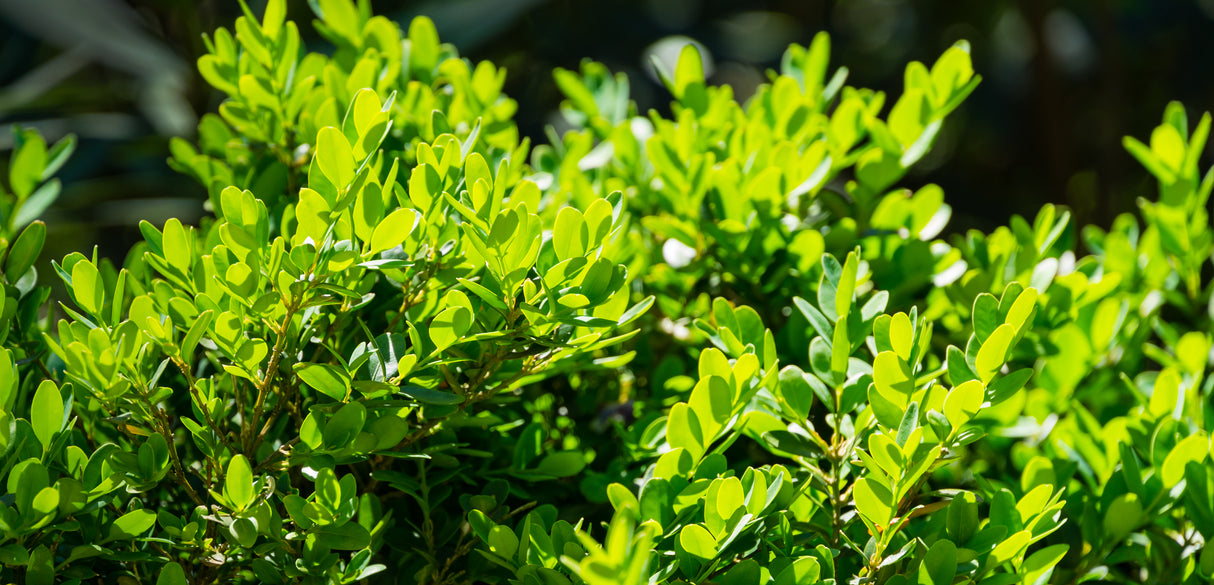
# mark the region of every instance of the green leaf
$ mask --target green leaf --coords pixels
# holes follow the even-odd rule
[[[700,425],[701,435],[705,443],[711,443],[732,414],[732,402],[733,394],[728,382],[719,376],[708,376],[702,378],[694,387],[687,403],[694,413]]]
[[[350,377],[346,372],[336,366],[329,364],[307,363],[297,363],[293,368],[297,376],[308,386],[337,401],[344,401],[349,392],[350,384]]]
[[[1031,323],[1032,317],[1035,313],[1037,305],[1038,291],[1034,288],[1027,288],[1020,293],[1010,308],[1004,320],[1004,322],[1012,326],[1014,331],[1014,336],[1020,336]]]
[[[368,253],[373,255],[397,247],[407,240],[419,224],[422,216],[414,210],[403,208],[392,212],[375,226],[370,241]]]
[[[1205,334],[1194,330],[1183,335],[1175,345],[1174,349],[1177,359],[1186,371],[1193,374],[1198,374],[1204,369],[1209,359],[1210,347],[1210,338]]]
[[[553,73],[557,86],[575,108],[591,117],[599,116],[599,110],[592,94],[577,73],[561,68],[556,68]]]
[[[978,526],[979,521],[976,496],[969,492],[959,492],[947,506],[946,521],[947,536],[955,542],[968,543]]]
[[[41,186],[24,202],[13,221],[13,228],[19,228],[38,218],[58,197],[61,189],[59,179],[52,179]]]
[[[980,409],[985,397],[985,390],[982,383],[976,380],[971,380],[960,384],[950,391],[944,401],[943,409],[946,417],[955,430],[959,429],[974,417]]]
[[[312,5],[319,10],[319,15],[330,28],[348,41],[353,42],[359,39],[359,18],[357,10],[352,0],[319,0]]]
[[[25,573],[25,585],[54,585],[56,581],[54,558],[54,553],[45,545],[38,545],[30,554]]]
[[[813,458],[818,458],[824,455],[822,449],[808,438],[788,431],[780,430],[771,430],[762,435],[763,440],[771,448],[797,456]]]
[[[45,141],[38,133],[31,131],[21,132],[22,138],[16,151],[10,162],[9,175],[9,183],[18,200],[23,200],[29,196],[41,181],[43,173],[47,163],[47,149]]]
[[[1032,376],[1034,372],[1033,368],[1025,367],[1014,371],[997,379],[989,385],[989,390],[991,395],[990,401],[993,406],[1001,403],[1020,391]]]
[[[239,91],[233,80],[236,71],[216,55],[208,54],[200,57],[196,62],[196,66],[202,78],[215,88],[229,95],[238,95]]]
[[[366,422],[366,408],[359,402],[351,402],[342,406],[327,422],[323,431],[323,441],[325,446],[332,449],[340,449],[350,446],[354,440],[363,429]]]
[[[704,560],[711,560],[717,555],[716,541],[704,526],[697,524],[688,524],[679,533],[679,545],[686,553]]]
[[[693,459],[698,461],[704,453],[705,445],[705,440],[701,432],[701,427],[696,414],[686,403],[677,403],[670,409],[667,421],[667,440],[672,448],[683,448],[690,454]]]
[[[16,392],[18,385],[18,371],[11,351],[5,348],[0,348],[0,410],[7,412],[11,412],[16,396]]]
[[[1066,544],[1055,544],[1036,551],[1025,559],[1021,567],[1022,583],[1036,584],[1041,583],[1048,583],[1055,567],[1065,556],[1070,546]]]
[[[892,349],[903,360],[909,362],[912,355],[914,336],[914,325],[907,314],[901,312],[892,316],[889,326],[889,338]]]
[[[787,366],[779,371],[779,397],[792,411],[788,417],[794,421],[799,423],[805,420],[808,416],[813,403],[813,390],[806,378],[806,374],[799,368],[795,366]],[[702,352],[702,356],[708,352]]]
[[[995,562],[1001,564],[1010,560],[1016,559],[1021,557],[1029,543],[1032,534],[1026,530],[1022,530],[1012,534],[1000,542],[990,554],[990,559]]]
[[[977,380],[978,376],[972,370],[966,360],[964,352],[957,347],[950,345],[947,350],[947,366],[949,379],[954,386],[959,385],[970,380]]]
[[[534,470],[538,473],[558,477],[570,477],[579,473],[585,466],[585,456],[579,451],[565,451],[547,454]]]
[[[323,467],[317,471],[314,481],[315,486],[314,495],[315,503],[328,510],[334,510],[341,504],[342,494],[342,487],[341,483],[337,478],[333,468],[329,467]]]
[[[1214,578],[1214,539],[1206,542],[1200,554],[1199,563],[1199,569],[1202,576],[1208,579]]]
[[[643,315],[655,304],[656,296],[649,295],[631,307],[620,316],[617,321],[617,325],[621,327],[630,324]]]
[[[370,544],[371,534],[368,529],[356,522],[349,522],[339,525],[332,524],[314,527],[308,531],[308,540],[325,547],[335,550],[357,550],[365,548]]]
[[[905,445],[910,436],[918,426],[918,417],[919,413],[918,402],[911,402],[908,406],[900,422],[896,439],[897,444],[901,447]]]
[[[30,556],[26,548],[16,543],[11,543],[0,548],[0,563],[10,567],[17,566],[22,566],[28,563]]]
[[[99,315],[104,302],[104,293],[103,286],[98,269],[89,260],[79,260],[72,268],[72,280],[71,284],[74,297],[78,305],[88,313],[92,315]]]
[[[416,386],[406,386],[401,389],[401,392],[424,404],[441,405],[454,405],[462,403],[465,400],[460,396],[453,393],[418,387]]]
[[[979,342],[984,342],[1001,323],[998,307],[999,303],[994,296],[988,293],[981,293],[975,299],[972,310],[972,317],[974,332],[978,338]]]
[[[280,101],[274,93],[269,80],[246,73],[238,78],[238,88],[242,97],[246,103],[255,108],[264,108],[268,110],[278,109],[281,105]]]
[[[883,432],[875,432],[869,436],[868,445],[869,454],[881,469],[871,471],[883,472],[892,477],[898,477],[901,473],[905,463],[901,448],[896,441]]]
[[[9,283],[16,283],[35,263],[43,248],[46,235],[46,224],[40,221],[35,221],[27,226],[10,246],[4,268],[4,274]]]
[[[869,385],[867,389],[867,396],[875,417],[880,424],[888,428],[895,428],[899,425],[904,413],[905,398],[896,403],[882,392],[875,383]],[[890,396],[899,396],[897,393]]]
[[[338,128],[332,127],[324,127],[318,132],[315,160],[324,176],[340,191],[344,191],[354,179],[356,161],[354,159],[352,149],[348,141]]]
[[[272,41],[277,38],[278,32],[282,26],[286,16],[286,7],[285,0],[268,0],[266,6],[261,23],[261,29],[264,35]]]
[[[896,393],[908,395],[914,391],[914,380],[908,365],[894,351],[886,351],[878,354],[873,364],[873,379],[879,391],[891,397]]]
[[[224,487],[224,495],[237,511],[245,510],[253,501],[255,496],[252,469],[248,461],[243,455],[237,454],[232,459],[227,469]]]
[[[723,574],[713,581],[719,585],[752,585],[761,582],[762,569],[759,563],[753,559],[745,559],[739,561],[731,567]],[[610,579],[607,583],[614,585],[615,581]]]
[[[411,203],[418,209],[424,212],[430,208],[434,200],[440,198],[442,191],[442,179],[432,164],[419,164],[412,170],[408,183],[408,196]]]
[[[856,480],[853,486],[853,496],[858,513],[872,524],[879,527],[886,527],[892,518],[894,512],[893,495],[886,486],[870,478],[863,477]]]
[[[941,539],[933,543],[919,568],[918,579],[919,585],[952,585],[957,567],[957,547],[951,540]]]
[[[236,543],[242,547],[249,548],[255,546],[257,539],[257,528],[249,518],[242,517],[238,517],[228,526],[229,534]]]
[[[888,128],[899,144],[903,147],[904,151],[914,144],[923,133],[929,121],[932,109],[923,90],[916,88],[907,88],[895,103],[888,116]],[[916,157],[909,157],[899,162],[902,166],[906,167],[911,165]]]
[[[1160,476],[1165,488],[1171,488],[1183,479],[1186,465],[1190,463],[1203,463],[1210,452],[1210,444],[1209,437],[1202,431],[1198,431],[1175,445],[1165,458],[1160,470]]]
[[[512,558],[517,550],[519,544],[519,540],[513,531],[508,527],[501,525],[496,525],[490,530],[488,542],[490,552],[507,559]]]
[[[164,223],[164,234],[160,244],[164,251],[164,259],[169,261],[169,265],[175,268],[183,274],[189,275],[189,269],[193,264],[193,257],[194,253],[193,246],[185,228],[175,216]]]
[[[730,477],[714,480],[707,493],[705,516],[705,525],[710,532],[723,537],[729,521],[739,511],[745,512],[745,495],[741,480],[735,477]]]
[[[692,42],[682,46],[677,62],[675,72],[675,84],[674,93],[676,97],[682,99],[689,86],[696,83],[703,84],[705,80],[702,58],[698,49]]]
[[[54,512],[58,506],[60,501],[60,494],[55,488],[47,487],[39,491],[33,499],[30,509],[37,515],[48,515]]]
[[[1134,493],[1125,493],[1115,498],[1109,505],[1104,515],[1103,528],[1110,542],[1119,542],[1127,536],[1142,522],[1144,509],[1138,495]]]
[[[774,585],[814,585],[820,582],[821,566],[817,559],[808,556],[798,558],[787,566],[776,575]]]
[[[841,385],[846,381],[849,364],[851,345],[848,335],[848,318],[845,314],[839,318],[835,325],[835,329],[831,345],[830,369],[836,385]]]
[[[1171,170],[1175,171],[1180,170],[1180,165],[1185,153],[1185,140],[1174,126],[1163,124],[1154,129],[1150,138],[1150,144],[1152,152],[1159,160]]]
[[[321,448],[323,440],[317,417],[315,413],[309,413],[301,424],[299,432],[300,440],[311,449],[315,450]]]
[[[180,345],[182,355],[189,359],[194,355],[194,350],[214,319],[214,310],[207,310],[202,312],[195,318],[194,322],[187,331]]]
[[[564,207],[558,212],[552,234],[552,241],[558,260],[564,260],[577,256],[582,256],[586,254],[589,241],[589,232],[582,213],[573,207]]]
[[[44,451],[50,449],[54,437],[62,428],[64,420],[64,404],[59,390],[53,381],[45,380],[38,387],[34,396],[30,412],[30,423],[38,440],[42,444]]]
[[[613,483],[608,485],[606,492],[608,500],[612,505],[613,509],[618,510],[622,508],[631,508],[634,512],[639,510],[639,503],[637,497],[626,487],[619,483]]]
[[[55,143],[48,152],[46,157],[47,161],[44,168],[41,176],[41,180],[45,181],[51,178],[66,162],[75,150],[77,139],[74,134],[68,134]]]
[[[156,585],[188,585],[188,581],[184,569],[180,563],[175,562],[171,562],[164,565],[159,574],[156,581]]]
[[[434,317],[429,328],[429,333],[431,340],[436,346],[436,352],[441,352],[457,342],[470,329],[473,318],[471,311],[464,307],[457,306],[447,308]]]
[[[1172,417],[1177,409],[1180,393],[1179,389],[1181,381],[1179,373],[1173,368],[1164,368],[1155,379],[1154,389],[1150,398],[1149,407],[1149,412],[1156,418]]]
[[[430,79],[432,71],[438,63],[440,47],[437,31],[433,21],[423,15],[414,18],[410,24],[408,32],[409,50],[409,68],[412,75],[427,83]]]
[[[819,310],[804,299],[799,297],[794,297],[793,302],[798,309],[806,318],[815,331],[822,337],[831,337],[832,333],[831,322]],[[822,257],[824,265],[826,256]]]
[[[125,514],[114,521],[109,530],[107,535],[100,543],[116,540],[130,540],[138,537],[150,529],[156,523],[156,513],[148,509],[138,509]]]
[[[975,360],[976,373],[984,384],[989,383],[1004,365],[1012,346],[1015,335],[1015,328],[1009,324],[1003,324],[996,328],[980,347]]]

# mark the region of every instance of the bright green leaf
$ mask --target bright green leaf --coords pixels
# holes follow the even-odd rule
[[[237,454],[232,459],[227,469],[224,486],[224,495],[236,510],[244,510],[252,503],[255,496],[254,490],[252,469],[248,461],[243,455]]]
[[[1210,452],[1210,445],[1209,438],[1203,431],[1198,431],[1175,445],[1165,458],[1160,470],[1160,476],[1165,488],[1171,488],[1184,478],[1185,466],[1189,463],[1203,463]]]
[[[421,220],[421,215],[414,210],[401,208],[394,211],[382,220],[374,229],[370,242],[368,253],[373,255],[399,246],[410,236]]]
[[[351,146],[341,131],[334,127],[324,127],[318,132],[315,159],[321,171],[330,182],[340,190],[346,189],[353,180],[355,172],[355,162]]]
[[[879,391],[892,397],[895,392],[908,395],[914,391],[914,380],[908,365],[894,351],[886,351],[878,354],[873,364],[873,379]]]
[[[53,438],[62,429],[64,414],[64,404],[60,393],[54,382],[45,379],[38,387],[34,396],[30,411],[30,423],[34,430],[35,435],[45,450],[50,448]]]
[[[432,341],[436,347],[436,351],[442,351],[454,344],[470,329],[473,318],[471,311],[464,307],[455,306],[447,308],[434,317],[429,328],[429,333]]]
[[[297,363],[293,368],[299,378],[310,387],[338,401],[344,401],[350,386],[350,378],[348,374],[336,366],[328,364],[306,363]]]
[[[141,535],[150,529],[156,522],[156,513],[148,509],[138,509],[125,514],[114,521],[109,530],[107,537],[100,542],[106,542],[116,540],[131,540]]]
[[[990,382],[1003,366],[1011,349],[1015,334],[1015,330],[1011,324],[1003,324],[995,329],[979,349],[975,361],[975,369],[981,381],[985,384]]]
[[[682,549],[691,555],[708,561],[717,555],[716,541],[704,526],[696,524],[690,524],[683,527],[679,535],[679,544]]]
[[[856,480],[853,486],[853,495],[857,512],[871,523],[879,527],[885,527],[893,517],[894,510],[893,495],[886,486],[870,478],[864,477]]]
[[[985,390],[982,383],[976,380],[970,380],[957,386],[949,392],[944,401],[944,414],[954,429],[959,429],[973,418],[980,409],[985,397]]]
[[[89,260],[80,260],[72,267],[72,284],[73,294],[79,306],[87,312],[94,315],[100,314],[104,301],[104,288],[98,269]]]

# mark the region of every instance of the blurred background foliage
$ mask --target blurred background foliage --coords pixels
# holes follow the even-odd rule
[[[1214,93],[1214,78],[1205,69],[1214,50],[1214,0],[990,0],[981,2],[882,0],[773,0],[749,2],[726,0],[432,0],[422,1],[374,0],[376,11],[402,23],[421,13],[434,19],[441,37],[473,60],[488,59],[509,69],[505,91],[519,102],[519,129],[535,143],[545,142],[545,126],[563,127],[557,109],[560,97],[550,75],[554,67],[574,68],[586,57],[628,74],[639,106],[667,111],[670,98],[648,68],[648,54],[672,62],[682,44],[693,40],[707,51],[711,83],[732,85],[741,101],[750,95],[790,42],[807,44],[815,32],[826,29],[833,37],[832,63],[851,69],[850,84],[900,93],[902,66],[909,60],[930,60],[958,39],[968,39],[984,82],[946,126],[930,156],[909,177],[909,185],[940,183],[954,209],[950,230],[993,229],[1015,213],[1031,216],[1045,202],[1067,204],[1080,222],[1107,226],[1116,214],[1133,208],[1133,198],[1151,193],[1150,182],[1121,147],[1121,135],[1147,136],[1167,100],[1178,99],[1194,108],[1209,109]],[[169,137],[192,135],[199,115],[216,109],[218,97],[195,73],[194,62],[203,50],[200,33],[231,24],[240,11],[236,0],[0,0],[0,151],[12,147],[12,124],[39,128],[50,141],[72,132],[81,138],[77,153],[61,173],[65,192],[45,217],[50,231],[45,253],[52,258],[97,244],[118,262],[138,237],[137,222],[145,218],[158,226],[171,216],[193,224],[202,214],[203,188],[166,167]],[[289,18],[311,21],[306,1],[292,2]],[[309,26],[300,28],[311,51],[327,49]],[[265,2],[248,0],[256,13]]]

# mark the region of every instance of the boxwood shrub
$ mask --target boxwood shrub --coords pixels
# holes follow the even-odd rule
[[[788,49],[778,71],[743,104],[728,86],[708,86],[698,51],[685,47],[672,71],[654,63],[673,100],[669,115],[637,111],[626,78],[594,62],[553,73],[570,129],[538,146],[519,136],[501,68],[460,57],[422,16],[402,28],[353,0],[311,1],[330,53],[306,52],[281,0],[207,36],[198,72],[226,99],[199,124],[197,142],[174,138],[168,165],[205,187],[210,216],[197,225],[141,223],[143,238],[120,265],[87,250],[41,265],[46,226],[36,219],[60,192],[54,175],[74,150],[71,136],[49,147],[37,131],[19,130],[0,197],[0,488],[0,579],[28,583],[414,583],[798,585],[860,583],[906,584],[1202,583],[1214,576],[1213,378],[1209,378],[1214,237],[1206,210],[1214,173],[1199,171],[1211,116],[1191,124],[1182,105],[1170,104],[1146,143],[1127,137],[1125,147],[1158,181],[1158,194],[1105,230],[1074,225],[1066,209],[1050,206],[993,231],[945,234],[951,211],[939,186],[898,186],[979,81],[963,41],[931,63],[909,63],[900,96],[847,86],[847,69],[831,69],[827,34]],[[46,275],[63,280],[68,295],[52,303]]]

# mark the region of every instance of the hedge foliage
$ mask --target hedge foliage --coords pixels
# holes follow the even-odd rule
[[[978,84],[965,42],[949,48],[930,66],[911,62],[899,97],[846,85],[847,69],[830,70],[828,36],[789,48],[779,70],[743,105],[727,86],[708,86],[697,50],[685,47],[672,72],[654,63],[674,99],[670,115],[637,112],[625,78],[594,62],[554,73],[571,129],[533,148],[511,121],[516,104],[501,93],[505,70],[461,58],[422,16],[403,30],[352,0],[315,0],[316,30],[335,47],[330,55],[306,52],[281,0],[207,37],[198,71],[227,98],[200,122],[197,144],[175,138],[169,165],[204,185],[213,216],[198,226],[140,224],[144,237],[120,267],[92,252],[38,264],[47,227],[35,219],[59,194],[54,175],[74,149],[72,137],[49,147],[36,131],[19,131],[0,201],[0,254],[5,295],[0,313],[0,578],[29,583],[414,583],[810,585],[820,583],[1020,584],[1100,582],[1199,583],[1214,575],[1214,465],[1211,461],[1211,230],[1206,210],[1214,175],[1197,168],[1211,125],[1207,114],[1191,127],[1182,106],[1172,103],[1147,144],[1127,137],[1125,146],[1159,181],[1159,196],[1105,230],[1073,226],[1065,209],[1050,206],[988,234],[973,231],[940,239],[951,213],[940,187],[899,188],[908,169],[927,155],[945,119]],[[51,309],[38,269],[57,273],[71,297]]]

